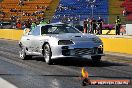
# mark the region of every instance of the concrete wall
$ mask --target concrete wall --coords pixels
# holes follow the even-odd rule
[[[104,44],[104,51],[115,52],[121,53],[132,54],[132,38],[111,38],[113,37],[107,38],[109,37],[106,38],[100,37],[102,40]]]
[[[115,30],[102,30],[102,34],[108,35],[107,34],[113,35],[114,33],[115,35]]]
[[[104,51],[115,52],[121,53],[132,54],[132,38],[126,38],[112,37],[107,37],[99,36],[102,40],[104,44]],[[8,39],[15,40],[20,40],[20,39],[23,34],[23,30],[19,30],[7,29],[0,29],[0,38]]]
[[[2,38],[14,40],[20,40],[20,39],[23,34],[23,30],[19,30],[11,29],[0,29],[0,38]]]
[[[132,35],[132,24],[126,24],[126,34],[128,35]]]

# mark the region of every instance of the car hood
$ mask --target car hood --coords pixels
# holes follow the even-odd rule
[[[94,36],[96,35],[90,34],[76,33],[67,33],[63,34],[54,34],[49,36],[52,37],[59,39],[57,40],[66,40],[79,41],[88,41],[93,38],[97,36]]]

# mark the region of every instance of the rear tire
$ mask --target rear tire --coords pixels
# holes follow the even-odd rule
[[[52,64],[51,55],[51,49],[49,44],[45,44],[43,50],[44,50],[44,54],[45,62],[50,65]]]
[[[99,63],[101,60],[101,56],[93,56],[91,57],[93,62],[95,63]]]
[[[25,50],[22,46],[20,52],[19,50],[19,55],[20,59],[24,60],[31,59],[33,57],[30,55],[26,55],[26,54]]]

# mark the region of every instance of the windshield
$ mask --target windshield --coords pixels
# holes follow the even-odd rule
[[[56,34],[69,33],[80,33],[80,31],[75,28],[71,26],[63,25],[45,25],[47,26],[42,26],[41,30],[41,34]]]

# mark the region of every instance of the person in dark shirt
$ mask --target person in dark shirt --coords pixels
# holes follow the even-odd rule
[[[115,22],[116,28],[116,35],[120,35],[121,22],[121,20],[119,16],[118,15]]]
[[[88,23],[86,19],[85,19],[83,23],[84,31],[85,34],[87,31],[87,25]]]
[[[93,33],[96,33],[96,29],[97,25],[96,26],[96,21],[93,17],[92,21],[92,25]]]
[[[98,26],[98,34],[102,34],[102,32],[103,20],[100,16],[97,22]]]
[[[92,19],[90,17],[89,24],[90,24],[89,27],[90,31],[89,29],[89,33],[95,33],[93,32],[92,23]]]
[[[29,19],[25,22],[25,27],[27,28],[31,28],[31,23]]]
[[[21,21],[19,20],[17,20],[16,27],[17,29],[21,29],[22,27]]]

